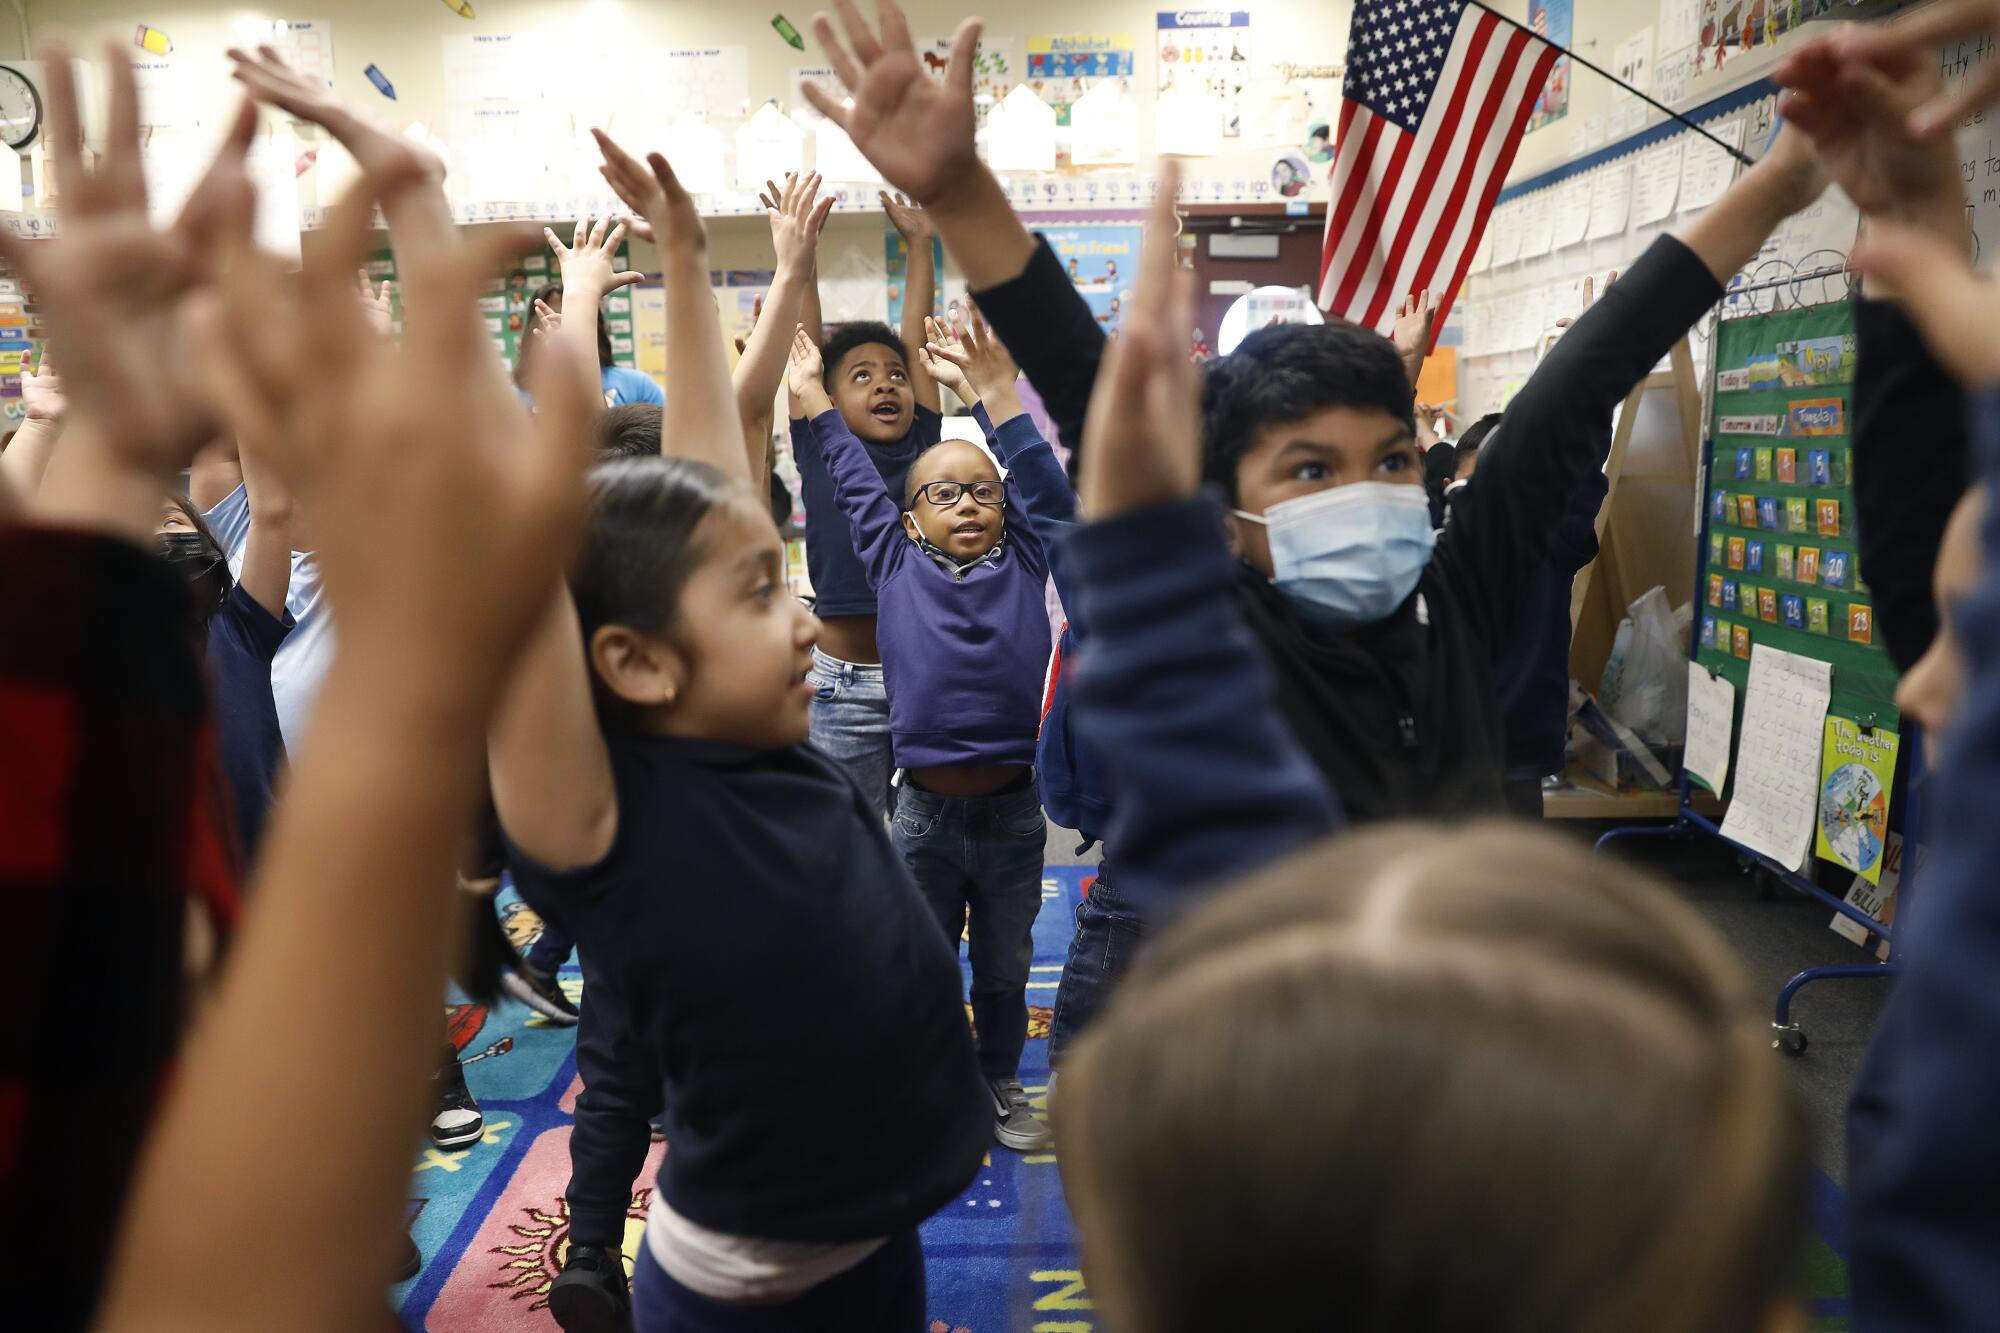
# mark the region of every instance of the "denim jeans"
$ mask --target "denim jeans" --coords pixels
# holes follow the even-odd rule
[[[1106,870],[1102,866],[1097,879],[1076,910],[1074,932],[1058,989],[1051,1021],[1049,1053],[1052,1067],[1060,1060],[1068,1045],[1096,1018],[1143,945],[1146,929],[1143,919],[1120,898]]]
[[[892,1236],[869,1257],[785,1304],[759,1306],[733,1306],[714,1301],[683,1286],[661,1267],[643,1241],[633,1269],[632,1310],[635,1333],[922,1333],[926,1326],[926,1274],[917,1231],[911,1229]]]
[[[1028,1017],[1025,992],[1032,965],[1032,929],[1039,910],[1046,825],[1034,784],[1020,790],[973,798],[944,797],[904,784],[898,792],[891,838],[956,954],[961,937],[966,938],[972,973],[971,1000],[981,1070],[988,1079],[1015,1077],[1025,1043]]]
[[[810,739],[813,745],[848,771],[878,814],[885,816],[889,807],[892,766],[889,709],[882,666],[849,663],[813,649],[813,665],[807,679],[817,692],[810,713]]]

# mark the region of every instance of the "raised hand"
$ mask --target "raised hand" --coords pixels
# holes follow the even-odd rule
[[[911,203],[902,193],[891,194],[885,191],[878,191],[878,198],[885,213],[913,252],[920,246],[927,246],[936,230],[922,207]]]
[[[44,349],[36,366],[32,368],[24,362],[20,373],[21,393],[26,420],[60,423],[67,409],[67,397],[50,355]]]
[[[1092,521],[1185,498],[1198,490],[1201,459],[1199,435],[1201,372],[1188,356],[1194,309],[1192,275],[1176,263],[1174,202],[1179,180],[1178,166],[1164,159],[1128,318],[1119,337],[1108,348],[1093,391],[1080,454],[1079,500]]]
[[[831,408],[832,404],[822,381],[823,363],[820,350],[807,333],[802,324],[795,329],[787,366],[787,382],[791,393],[798,398],[808,416],[817,416]]]
[[[285,288],[274,262],[249,250],[247,211],[236,228],[227,281],[197,309],[195,351],[202,378],[241,438],[263,441],[273,469],[313,511],[315,544],[342,624],[342,651],[402,660],[420,642],[427,660],[442,653],[470,708],[490,709],[518,646],[544,606],[521,590],[550,586],[580,537],[591,403],[583,374],[565,365],[561,345],[543,349],[538,418],[531,419],[496,371],[476,299],[497,266],[532,247],[532,235],[512,229],[458,244],[406,278],[413,299],[399,347],[373,333],[353,297],[352,270],[367,251],[370,208],[377,197],[426,186],[404,166],[389,177],[371,173],[339,208],[306,262],[296,298],[274,299]],[[380,478],[393,472],[398,483],[384,490]]]
[[[1895,68],[1910,60],[1935,65],[1939,48],[1947,41],[1984,36],[2000,36],[2000,0],[1943,0],[1892,23],[1883,22],[1850,28],[1837,39],[1847,54]],[[1935,83],[1919,104],[1910,110],[1904,121],[1911,136],[1921,140],[1945,139],[1955,123],[2000,99],[2000,62],[1985,60],[1973,68],[1954,91],[1947,93]]]
[[[1879,280],[1894,290],[1895,298],[1916,325],[1934,356],[1961,382],[1974,389],[2000,384],[2000,344],[1991,335],[1991,312],[2000,301],[2000,281],[1973,269],[1964,247],[1922,228],[1885,222],[1874,224],[1852,251],[1849,262],[1873,285]]]
[[[777,268],[801,271],[812,266],[821,230],[835,200],[833,195],[818,200],[817,194],[821,181],[820,174],[814,173],[788,175],[782,188],[767,180],[766,191],[758,197],[769,213],[774,255]]]
[[[1419,293],[1410,293],[1405,297],[1393,326],[1392,339],[1407,364],[1413,357],[1419,366],[1430,350],[1434,324],[1441,296],[1426,289]]]
[[[1888,52],[1869,58],[1856,54],[1854,42],[1823,38],[1798,48],[1772,71],[1774,79],[1787,90],[1780,99],[1780,112],[1799,134],[1781,136],[1766,158],[1777,155],[1790,138],[1807,138],[1818,163],[1864,212],[1876,217],[1962,219],[1963,194],[1956,149],[1946,140],[1927,141],[1909,133],[1910,115],[1941,89],[1934,48],[1920,59]]]
[[[854,0],[834,0],[846,40],[837,35],[833,21],[824,13],[815,16],[812,29],[853,102],[841,102],[810,81],[801,85],[802,96],[821,113],[840,126],[885,179],[924,206],[933,204],[957,181],[982,170],[974,145],[975,122],[972,61],[981,29],[978,19],[966,19],[956,30],[943,82],[933,81],[922,71],[905,18],[893,0],[877,0],[878,34],[861,15]]]
[[[388,336],[394,332],[392,282],[386,279],[378,285],[372,282],[365,267],[357,269],[357,292],[360,304],[371,328],[379,335]]]
[[[924,318],[926,341],[917,351],[931,376],[940,384],[950,389],[963,401],[970,403],[977,401],[979,392],[971,387],[965,368],[966,350],[950,327],[930,315]]]
[[[544,336],[551,335],[559,331],[562,323],[562,313],[549,305],[538,297],[533,304],[534,321],[531,332]]]
[[[41,49],[48,81],[48,136],[63,219],[59,236],[27,244],[0,233],[0,256],[26,280],[46,311],[52,344],[63,366],[74,417],[124,465],[169,474],[186,466],[196,450],[216,433],[213,412],[188,375],[177,373],[185,342],[184,305],[210,276],[218,216],[251,193],[243,162],[255,125],[254,107],[240,105],[213,162],[172,226],[159,230],[148,220],[147,191],[140,158],[137,90],[131,66],[120,47],[107,45],[105,67],[109,91],[104,153],[95,170],[86,169],[81,149],[77,97],[68,48],[50,42]]]
[[[705,228],[692,196],[683,188],[665,156],[652,151],[642,164],[600,129],[591,130],[604,159],[599,170],[623,202],[634,211],[637,220],[627,219],[635,234],[656,244],[664,251],[671,247],[679,251],[706,250]]]
[[[556,256],[566,301],[572,291],[593,293],[600,298],[607,292],[644,280],[641,272],[616,270],[614,261],[618,247],[624,240],[627,229],[623,223],[613,224],[609,218],[599,218],[594,223],[587,219],[579,219],[574,227],[570,244],[566,246],[549,227],[542,234]]]
[[[1013,390],[1020,370],[1005,346],[988,327],[976,307],[967,312],[954,304],[948,329],[933,319],[926,326],[944,329],[948,336],[931,349],[948,362],[961,368],[976,396],[986,398]]]

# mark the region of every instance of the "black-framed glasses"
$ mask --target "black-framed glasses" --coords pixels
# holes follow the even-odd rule
[[[1004,485],[998,480],[983,480],[974,482],[934,481],[918,488],[918,493],[936,507],[947,508],[957,504],[968,490],[975,503],[987,507],[1001,507],[1004,500]]]

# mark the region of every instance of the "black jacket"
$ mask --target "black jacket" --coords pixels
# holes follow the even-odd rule
[[[1478,481],[1443,534],[1416,593],[1385,621],[1350,634],[1320,633],[1300,606],[1247,566],[1235,581],[1237,603],[1273,669],[1278,709],[1353,820],[1502,808],[1503,735],[1494,681],[1496,661],[1511,641],[1527,587],[1543,567],[1576,487],[1600,464],[1610,411],[1722,293],[1706,266],[1676,239],[1663,236],[1558,342],[1507,408],[1505,428],[1483,448]],[[974,297],[1040,393],[1065,440],[1081,445],[1085,409],[1103,347],[1103,333],[1045,245],[1018,277]]]

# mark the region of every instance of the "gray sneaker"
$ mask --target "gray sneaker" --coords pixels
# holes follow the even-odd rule
[[[1035,1116],[1030,1107],[1028,1095],[1017,1077],[989,1080],[989,1089],[996,1105],[995,1138],[1002,1146],[1021,1151],[1040,1151],[1051,1147],[1052,1136],[1046,1123]]]

